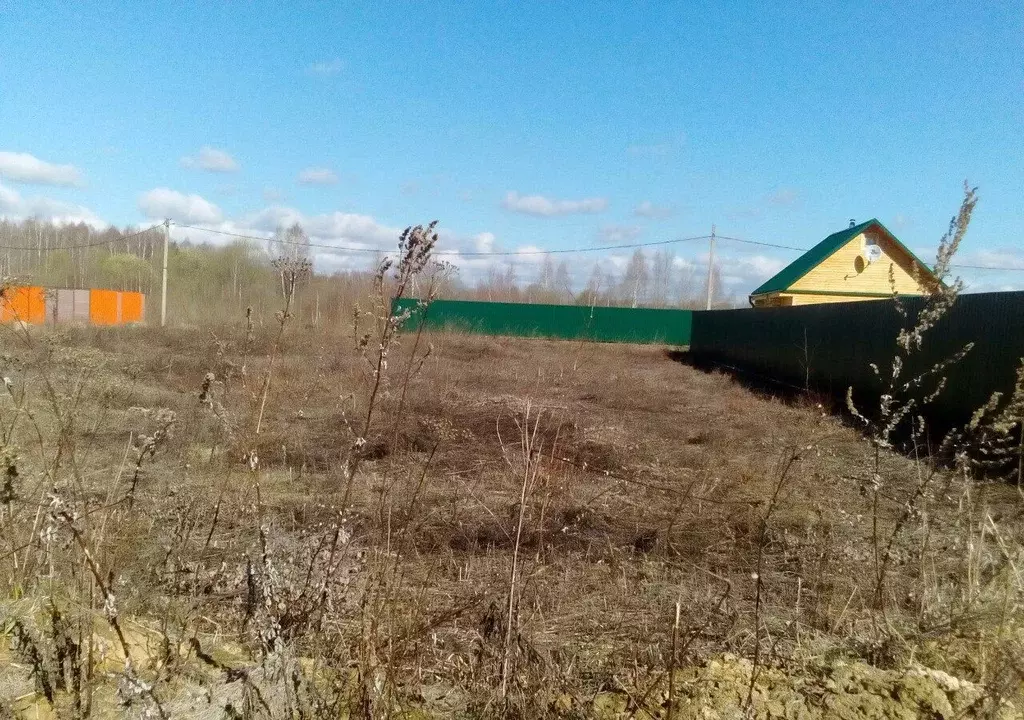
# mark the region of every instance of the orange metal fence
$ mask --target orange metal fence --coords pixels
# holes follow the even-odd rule
[[[90,294],[90,307],[89,316],[91,324],[100,325],[115,325],[119,323],[120,317],[120,299],[118,291],[91,289]]]
[[[98,325],[118,325],[144,322],[145,317],[145,294],[134,292],[96,289],[86,290],[60,289],[48,289],[32,286],[10,286],[2,289],[0,296],[0,322],[20,322],[31,324],[78,322],[87,322]]]
[[[9,287],[3,289],[2,297],[0,297],[0,322],[19,322],[35,324],[43,323],[45,319],[45,302],[43,289],[39,287]]]
[[[143,321],[144,317],[145,301],[145,297],[142,293],[136,292],[121,292],[121,323],[138,323]]]

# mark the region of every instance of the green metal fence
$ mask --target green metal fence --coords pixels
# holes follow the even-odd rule
[[[409,310],[412,314],[404,329],[416,329],[421,322],[428,329],[464,331],[483,334],[553,338],[558,339],[583,339],[602,342],[649,343],[683,346],[690,345],[693,312],[688,310],[641,308],[602,307],[439,300],[433,301],[425,311],[418,308],[418,301],[414,299],[397,300],[393,310],[396,314]]]
[[[851,385],[864,403],[875,403],[883,385],[870,367],[874,362],[886,378],[897,350],[896,338],[901,328],[911,325],[924,301],[921,297],[902,300],[909,317],[904,319],[893,301],[884,301],[701,312],[695,314],[690,352],[697,359],[721,364],[758,376],[842,398]],[[935,399],[928,416],[958,422],[966,419],[996,391],[1010,392],[1024,353],[1024,291],[962,295],[934,327],[924,333],[921,352],[913,354],[901,376],[907,380],[954,356],[970,342],[975,346],[960,362],[940,372],[947,378],[945,390]]]
[[[882,384],[871,368],[873,362],[883,374],[890,371],[898,333],[912,321],[925,299],[908,297],[902,301],[909,318],[902,317],[894,301],[826,304],[796,307],[709,311],[523,304],[438,300],[423,309],[414,298],[397,301],[394,313],[412,313],[404,329],[453,330],[484,334],[688,346],[693,359],[725,366],[771,381],[842,398],[851,385],[864,407],[876,406]],[[1024,291],[965,295],[924,335],[922,352],[913,354],[901,377],[912,378],[953,356],[971,342],[975,345],[963,360],[940,373],[947,378],[945,389],[927,412],[932,420],[960,423],[988,400],[994,391],[1009,392],[1024,353]]]

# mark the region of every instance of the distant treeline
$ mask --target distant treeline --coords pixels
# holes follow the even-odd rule
[[[618,273],[609,262],[587,262],[587,271],[578,260],[557,262],[549,255],[534,263],[496,261],[487,268],[452,273],[440,289],[440,297],[451,299],[608,306],[690,308],[703,306],[707,282],[691,269],[677,268],[674,256],[663,250],[649,255],[638,249]],[[150,319],[158,311],[163,238],[162,227],[142,232],[136,227],[96,229],[85,224],[58,224],[29,218],[23,221],[0,220],[0,279],[55,288],[102,288],[143,292],[149,297]],[[280,279],[271,261],[281,255],[312,256],[303,227],[295,225],[281,229],[264,244],[243,240],[215,245],[172,240],[168,260],[168,319],[175,324],[216,324],[240,319],[250,306],[258,320],[268,317],[279,307]],[[316,272],[306,280],[299,293],[296,315],[300,321],[311,324],[348,322],[353,306],[370,293],[375,259],[368,256],[364,269],[330,273]],[[714,287],[720,287],[716,268]]]
[[[638,247],[620,272],[609,261],[572,259],[555,263],[552,255],[543,255],[540,264],[518,268],[510,262],[490,269],[477,283],[458,283],[443,296],[447,299],[620,307],[680,308],[688,309],[703,308],[706,301],[706,278],[692,267],[677,267],[675,255],[666,250],[646,253]],[[712,288],[722,288],[717,266],[712,277]],[[727,300],[721,292],[714,292],[715,305],[727,304]],[[572,280],[580,277],[582,268],[588,269],[586,282]]]

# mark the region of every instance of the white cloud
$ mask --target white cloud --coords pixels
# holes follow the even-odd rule
[[[239,166],[236,160],[226,151],[207,146],[203,146],[196,155],[182,157],[180,162],[183,167],[203,169],[212,172],[228,173],[237,171]]]
[[[315,246],[312,250],[315,266],[322,272],[369,269],[379,254],[394,254],[401,229],[364,214],[341,212],[306,214],[294,207],[274,203],[248,215],[208,222],[191,222],[209,229],[251,236],[260,248],[279,226],[301,223]],[[516,268],[521,283],[525,284],[544,261],[547,250],[530,241],[511,245],[509,257],[474,256],[469,253],[501,251],[502,247],[494,233],[485,231],[462,235],[442,229],[439,258],[455,264],[463,281],[470,282],[483,278],[491,271],[502,273],[510,266]],[[717,262],[720,268],[724,292],[740,298],[781,268],[787,261],[764,255],[731,255],[719,252]],[[595,261],[617,276],[621,274],[631,258],[628,250],[566,257],[574,288],[584,287]],[[700,288],[706,277],[706,250],[704,255],[672,256],[674,294],[680,288]],[[174,238],[217,244],[236,242],[236,238],[199,230],[171,227]],[[640,231],[632,226],[609,226],[607,237],[632,238]],[[190,197],[176,193],[169,197],[156,197],[163,211],[172,199],[178,204],[189,204]],[[195,208],[203,207],[191,200]]]
[[[80,205],[51,199],[43,197],[27,198],[27,209],[24,216],[38,217],[58,223],[83,223],[95,227],[105,227],[109,224],[105,222],[90,209]]]
[[[552,199],[539,195],[529,195],[523,196],[514,191],[509,191],[501,204],[505,209],[515,212],[537,216],[547,217],[574,214],[589,214],[602,212],[608,208],[608,199],[599,197],[576,200],[564,200]]]
[[[611,272],[617,274],[622,273],[628,265],[631,256],[624,254],[612,254],[605,257],[604,259],[611,268]]]
[[[718,256],[715,263],[719,270],[721,278],[726,290],[733,294],[745,295],[779,271],[789,263],[785,260],[765,255],[745,255],[741,256]],[[700,273],[706,273],[708,257],[704,252],[695,263]]]
[[[475,253],[494,253],[502,250],[494,233],[485,231],[470,235],[461,235],[440,226],[438,229],[440,240],[437,247],[438,253],[437,258],[456,266],[460,279],[469,282],[485,277],[490,270],[504,267],[516,258],[510,256],[497,257],[473,255]],[[394,247],[394,239],[390,239],[388,244]],[[525,256],[524,261],[529,262],[531,256]]]
[[[339,179],[336,173],[332,169],[321,167],[308,167],[299,172],[297,179],[297,183],[308,185],[332,185],[337,183]]]
[[[641,227],[633,225],[607,225],[600,228],[597,234],[602,243],[606,244],[623,243],[628,243],[637,240],[641,235],[643,231]]]
[[[744,257],[736,261],[737,265],[756,277],[761,277],[765,280],[779,272],[784,267],[788,264],[786,261],[776,258],[763,255],[754,255]]]
[[[526,245],[516,248],[515,252],[517,257],[526,260],[531,261],[535,258],[543,258],[545,251],[537,246],[533,245]]]
[[[455,265],[458,269],[461,277],[474,276],[480,278],[489,270],[503,270],[508,267],[540,266],[548,255],[548,251],[535,245],[521,245],[510,251],[509,254],[498,257],[477,257],[462,255],[468,250],[458,249],[452,249],[447,245],[440,248],[445,254],[438,257]],[[477,250],[470,248],[467,252],[492,252],[496,250]],[[491,233],[482,233],[474,237],[491,236]]]
[[[340,58],[335,58],[331,60],[318,62],[307,66],[306,70],[308,74],[321,77],[328,77],[340,74],[345,67],[345,63]]]
[[[490,232],[481,232],[473,237],[473,248],[475,252],[494,252],[496,238],[494,234]]]
[[[301,224],[312,239],[321,244],[334,244],[342,246],[391,250],[396,246],[399,229],[381,224],[371,216],[353,213],[334,212],[307,216],[295,208],[274,205],[237,220],[238,227],[270,234],[278,227],[286,227],[297,222]]]
[[[964,283],[964,292],[969,293],[996,292],[1012,291],[1021,289],[1024,278],[1009,278],[1004,274],[989,272],[965,271],[956,275],[963,275],[962,279]]]
[[[634,215],[638,217],[643,217],[653,219],[663,219],[669,217],[674,210],[669,206],[658,205],[646,200],[637,205],[634,211]]]
[[[98,228],[107,226],[92,210],[79,205],[40,196],[24,198],[16,191],[0,184],[0,216],[14,220],[21,220],[34,217],[62,224],[81,222]]]
[[[188,195],[166,188],[156,188],[140,195],[138,202],[138,207],[146,216],[154,220],[168,217],[175,221],[193,224],[207,224],[221,222],[223,215],[221,210],[214,204],[195,194]]]
[[[247,216],[219,221],[193,223],[202,226],[198,229],[172,226],[172,237],[179,240],[218,245],[239,241],[238,237],[219,233],[229,233],[250,237],[260,247],[265,247],[265,240],[271,237],[278,226],[286,227],[297,222],[303,226],[314,246],[311,251],[315,266],[322,272],[369,269],[379,253],[386,254],[395,252],[400,229],[386,225],[367,215],[337,212],[313,215],[306,215],[296,208],[273,204]]]
[[[202,225],[208,232],[217,230],[264,238],[271,236],[278,227],[286,227],[296,223],[301,224],[312,241],[317,244],[366,249],[389,251],[396,247],[400,230],[381,223],[371,216],[353,213],[336,212],[312,215],[307,215],[295,208],[281,205],[272,205],[250,214],[229,220],[213,219],[207,221],[195,220],[193,224]],[[204,241],[215,243],[232,241],[230,236],[218,236],[214,231],[203,235],[201,230],[190,232],[189,237],[199,237]],[[342,249],[321,248],[318,252],[335,253],[345,253]]]
[[[267,186],[262,190],[262,197],[265,203],[276,203],[281,201],[284,197],[284,195],[278,188]]]
[[[219,234],[215,231],[248,236],[261,248],[278,227],[286,227],[296,222],[300,223],[310,237],[314,264],[320,272],[370,269],[380,254],[393,256],[397,249],[397,241],[402,228],[389,225],[369,215],[339,212],[308,215],[295,208],[281,205],[271,205],[251,214],[214,223],[203,223],[200,229],[172,227],[172,237],[179,240],[220,245],[238,241],[237,237]],[[501,249],[494,234],[486,231],[471,235],[460,235],[441,229],[438,259],[455,264],[462,279],[482,277],[492,268],[503,268],[512,261],[519,267],[534,267],[543,261],[544,252],[534,245],[524,245],[512,251],[513,255],[502,258],[471,256],[471,252],[493,252]]]
[[[246,229],[272,233],[277,227],[286,227],[297,222],[304,223],[305,218],[299,210],[285,206],[277,205],[271,205],[259,211],[240,218],[236,221],[239,226]]]
[[[0,211],[8,212],[13,211],[13,208],[20,207],[22,199],[19,193],[0,184]]]
[[[1024,288],[1024,248],[1005,247],[986,248],[970,251],[962,251],[953,260],[951,271],[951,278],[961,277],[968,292],[983,292],[1017,290]],[[924,247],[913,247],[914,252],[929,264],[934,263],[934,248]]]
[[[400,229],[382,225],[371,216],[351,213],[334,212],[309,217],[304,224],[310,235],[326,239],[356,243],[382,249],[392,250],[396,245]]]
[[[73,186],[80,185],[82,180],[80,171],[72,165],[58,165],[41,160],[30,154],[0,151],[0,177],[12,181],[34,184],[65,186]]]
[[[965,265],[976,265],[986,267],[992,267],[1009,270],[1024,270],[1024,250],[1013,248],[1003,248],[990,250],[986,249],[977,251],[961,258],[955,258],[953,262],[954,269],[959,261]]]

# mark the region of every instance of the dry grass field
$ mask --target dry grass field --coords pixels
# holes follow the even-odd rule
[[[974,483],[968,473],[933,468],[923,459],[885,451],[815,403],[754,393],[724,374],[695,370],[659,348],[442,334],[400,334],[380,343],[379,330],[246,324],[209,330],[3,328],[0,430],[6,469],[0,525],[0,581],[3,587],[0,699],[9,714],[25,717],[840,717],[1017,717],[1024,649],[1021,621],[1022,498],[1008,485]]]

